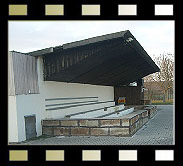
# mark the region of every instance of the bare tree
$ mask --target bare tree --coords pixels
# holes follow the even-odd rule
[[[156,73],[157,77],[157,81],[161,84],[159,84],[161,88],[164,93],[164,100],[165,102],[168,98],[168,90],[173,88],[174,74],[174,62],[172,58],[172,54],[163,54],[163,55],[158,57],[157,60],[155,60],[160,69],[160,72]]]
[[[161,71],[144,77],[144,81],[147,82],[152,82],[156,83],[156,84],[162,91],[164,96],[163,101],[165,102],[168,98],[168,91],[171,89],[173,89],[174,73],[174,58],[173,54],[165,53],[159,56],[154,58],[155,63],[159,66],[160,70]],[[150,91],[152,91],[150,87],[149,86]]]
[[[144,83],[145,87],[145,92],[144,92],[149,100],[152,100],[153,96],[154,87],[153,87],[152,83],[155,83],[155,80],[152,78],[154,77],[152,73],[151,75],[149,75],[145,77],[144,76],[144,80],[145,84]]]

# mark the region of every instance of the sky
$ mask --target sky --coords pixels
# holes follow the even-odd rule
[[[132,34],[139,42],[146,51],[151,57],[158,56],[164,53],[169,53],[174,54],[174,21],[160,21],[162,20],[154,21],[123,21],[118,21],[9,21],[8,28],[9,26],[9,51],[13,51],[12,50],[25,53],[50,47],[54,47],[71,42],[107,34],[127,30],[129,30]]]

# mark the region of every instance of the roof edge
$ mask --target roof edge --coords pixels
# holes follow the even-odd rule
[[[133,42],[129,42],[130,45],[135,49],[136,49],[136,50],[139,54],[140,55],[154,68],[154,72],[159,72],[160,70],[160,69],[155,63],[145,50],[142,46],[131,33],[129,30],[127,33],[127,36],[129,36],[133,38]],[[124,35],[124,39],[127,40],[129,39],[129,37],[125,37]]]
[[[126,31],[122,31],[109,34],[98,36],[82,40],[69,43],[63,44],[63,49],[67,49],[76,47],[81,46],[82,46],[98,42],[107,40],[111,39],[120,38],[118,37],[123,37],[125,33],[126,33],[130,30],[124,30]]]

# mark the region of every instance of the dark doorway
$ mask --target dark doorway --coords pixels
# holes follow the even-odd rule
[[[33,138],[35,138],[37,134],[36,131],[36,116],[34,115],[30,115],[32,116],[25,116],[25,126],[26,136],[26,140]]]

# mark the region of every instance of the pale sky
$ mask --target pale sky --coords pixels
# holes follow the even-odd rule
[[[46,48],[53,47],[67,43],[84,39],[101,35],[127,30],[129,30],[142,46],[151,57],[154,55],[159,55],[165,53],[170,53],[174,54],[174,21],[124,21],[118,20],[120,21],[9,21],[9,51],[13,51],[11,50],[22,52],[24,53]]]

